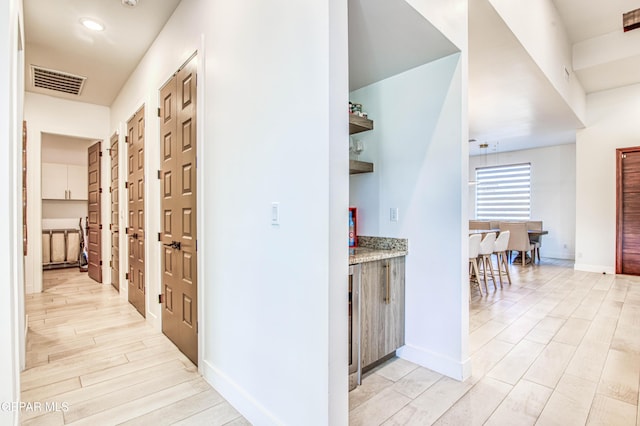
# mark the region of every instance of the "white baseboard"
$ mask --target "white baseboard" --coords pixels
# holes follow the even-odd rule
[[[615,274],[615,268],[612,266],[596,265],[582,264],[576,263],[574,265],[574,269],[580,271],[591,272],[611,274]]]
[[[442,374],[457,380],[463,381],[471,376],[471,360],[468,359],[462,362],[440,354],[432,352],[423,348],[410,345],[405,345],[396,351],[397,356],[401,358]]]
[[[565,260],[575,260],[575,258],[573,254],[561,253],[552,253],[554,252],[549,253],[542,251],[541,253],[541,257],[544,258],[558,259]]]
[[[278,419],[268,410],[252,397],[247,391],[210,363],[205,360],[201,362],[202,366],[202,374],[206,381],[218,392],[237,410],[252,424],[259,425],[281,425],[285,423]]]

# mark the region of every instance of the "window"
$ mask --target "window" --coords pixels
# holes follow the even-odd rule
[[[530,220],[530,163],[476,168],[476,218],[480,220]]]

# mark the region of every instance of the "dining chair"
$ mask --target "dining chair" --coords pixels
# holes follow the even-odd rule
[[[534,249],[535,256],[532,257],[534,262],[536,257],[540,263],[540,251],[542,235],[537,235],[531,236],[530,234],[529,238],[530,242],[535,246],[535,251]],[[543,230],[543,221],[527,221],[527,230]]]
[[[497,289],[495,278],[493,270],[492,261],[491,257],[493,253],[494,248],[494,244],[496,240],[496,232],[491,232],[486,234],[480,244],[479,256],[480,258],[480,265],[482,269],[484,278],[485,287],[488,291],[487,271],[489,271],[494,285],[494,289]]]
[[[526,266],[526,256],[527,252],[531,252],[531,256],[533,256],[534,245],[530,244],[527,228],[527,224],[524,222],[500,222],[500,227],[501,233],[505,231],[510,231],[510,235],[507,247],[507,251],[509,252],[509,261],[511,261],[511,251],[518,251],[521,253],[522,261],[522,265]]]
[[[469,220],[469,228],[470,230],[483,229],[493,229],[489,226],[492,224],[488,221],[480,220]]]
[[[499,277],[501,287],[502,287],[503,277],[505,275],[510,286],[511,285],[511,281],[509,269],[509,265],[507,259],[507,253],[506,253],[510,236],[510,231],[501,231],[494,244],[493,254],[495,254],[497,259],[497,270]]]
[[[469,237],[469,261],[470,283],[473,282],[477,283],[480,294],[483,295],[482,287],[480,282],[480,278],[478,264],[478,259],[482,237],[480,234],[475,234],[470,236]],[[486,281],[485,283],[485,290],[486,288]]]

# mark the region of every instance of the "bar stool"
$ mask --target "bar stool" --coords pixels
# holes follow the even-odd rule
[[[496,239],[496,232],[491,232],[486,234],[480,245],[479,255],[481,259],[480,265],[481,265],[483,271],[485,286],[488,293],[487,272],[489,270],[494,285],[494,289],[497,289],[495,278],[493,270],[492,261],[491,257],[494,251],[494,246]]]
[[[495,254],[497,258],[497,264],[498,268],[497,271],[499,276],[501,288],[502,288],[502,284],[503,278],[506,275],[509,285],[511,285],[510,275],[506,251],[507,249],[510,236],[510,231],[502,231],[499,235],[494,244],[493,254]]]
[[[478,286],[479,291],[482,296],[483,294],[482,288],[480,283],[479,274],[478,262],[477,261],[479,253],[482,236],[479,234],[475,234],[470,236],[469,237],[469,264],[470,282],[475,282]]]

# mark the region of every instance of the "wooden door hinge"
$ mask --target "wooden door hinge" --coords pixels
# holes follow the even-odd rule
[[[113,263],[110,259],[109,263],[109,267],[112,268],[113,267]]]
[[[99,151],[99,157],[102,157],[103,156],[103,152],[101,151]]]
[[[128,189],[128,185],[129,185],[128,181],[125,181],[125,188]]]
[[[129,273],[127,273],[129,272],[125,273],[125,279],[128,280],[129,280]]]
[[[103,261],[101,260],[100,259],[99,265],[102,266],[103,265]]]
[[[159,119],[161,116],[161,108],[159,107],[157,109],[157,113]]]
[[[128,143],[129,141],[129,140],[128,136],[125,136],[125,142]]]
[[[163,302],[164,304],[164,296],[163,294],[159,294],[158,297],[158,303],[162,304]]]
[[[100,231],[102,229],[103,227],[103,226],[101,223],[99,226]]]
[[[158,240],[160,243],[161,239],[161,232],[158,232]]]
[[[102,188],[99,188],[99,193],[102,194],[103,190]]]
[[[160,181],[161,177],[162,171],[160,170],[159,169],[157,173],[157,177]]]

